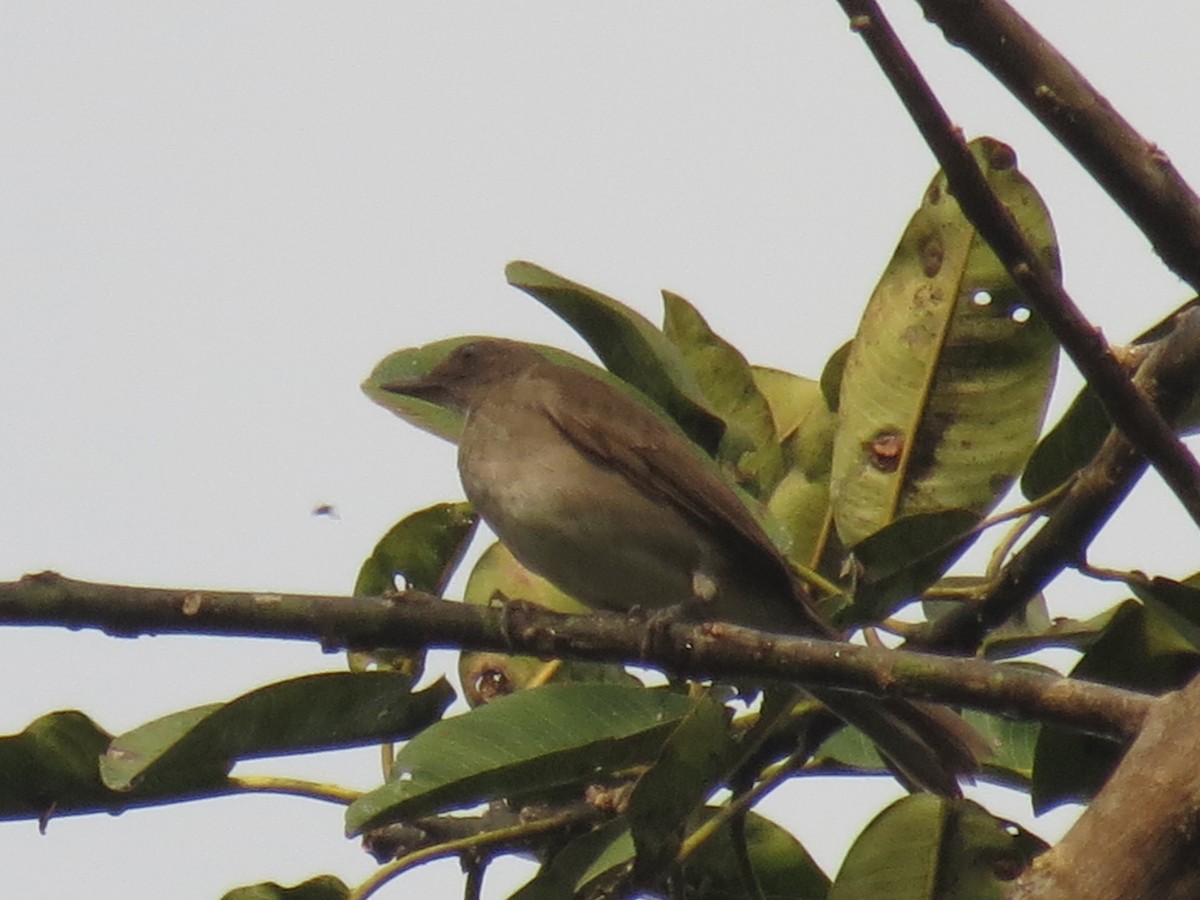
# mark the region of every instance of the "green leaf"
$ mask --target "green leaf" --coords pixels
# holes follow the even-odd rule
[[[974,537],[971,530],[980,520],[974,512],[960,509],[949,509],[938,512],[909,515],[894,521],[853,547],[854,558],[862,570],[855,587],[853,603],[841,612],[839,617],[843,625],[877,622],[936,582],[966,548]]]
[[[437,404],[384,390],[383,385],[417,379],[436,368],[452,351],[464,343],[484,339],[477,336],[460,336],[393,352],[379,362],[361,387],[371,400],[413,425],[452,442],[458,442],[464,420],[461,413]],[[552,346],[531,343],[526,344],[554,363],[574,367],[643,403],[681,433],[688,433],[695,441],[695,435],[681,429],[676,417],[672,418],[652,396],[641,390],[632,382],[573,354]],[[717,425],[711,443],[714,451],[719,441],[720,420],[710,413],[704,412]],[[670,348],[669,342],[659,333],[661,340]]]
[[[1027,498],[1032,499],[1042,496],[1059,487],[1092,459],[1111,429],[1111,421],[1099,398],[1089,386],[1085,386],[1056,425],[1037,445],[1022,477],[1021,488]],[[1133,340],[1132,347],[1144,347],[1167,336],[1175,326],[1176,316],[1199,305],[1200,298],[1195,298],[1152,326]],[[1182,434],[1194,433],[1200,425],[1200,394],[1187,405],[1174,424]]]
[[[844,343],[830,356],[822,370],[819,382],[821,391],[828,408],[835,413],[839,410],[842,383],[846,366],[853,348],[853,340]]]
[[[1001,781],[1023,790],[1028,790],[1033,768],[1035,748],[1040,729],[1040,722],[1021,721],[971,710],[964,710],[961,714],[992,749],[992,756],[983,762],[989,778]]]
[[[849,726],[839,728],[819,745],[812,759],[812,767],[820,772],[845,774],[885,774],[890,771],[873,742],[857,729]]]
[[[741,352],[712,331],[703,317],[689,302],[680,296],[664,290],[664,333],[679,351],[710,406],[725,421],[726,427],[717,458],[733,467],[736,480],[756,496],[763,496],[783,474],[783,456],[770,407],[760,391],[750,366]]]
[[[438,504],[408,515],[391,528],[379,542],[361,568],[354,589],[354,596],[378,596],[396,589],[396,577],[403,577],[408,588],[442,596],[449,580],[465,553],[478,523],[478,517],[467,502]]]
[[[354,596],[378,596],[395,590],[397,577],[403,578],[408,588],[442,596],[446,586],[468,548],[479,519],[467,502],[437,504],[407,516],[388,531],[361,566],[354,588]],[[372,651],[351,651],[348,655],[350,669],[357,672],[377,669],[404,672],[416,682],[424,668],[425,649],[379,648]]]
[[[756,385],[767,401],[788,469],[772,490],[766,504],[767,512],[784,538],[782,547],[790,559],[806,568],[817,569],[824,553],[830,549],[831,527],[828,481],[836,416],[826,404],[821,386],[813,380],[775,369],[754,366],[752,373]]]
[[[1078,649],[1100,630],[1103,623],[1092,625],[1064,618],[1051,619],[1045,595],[1039,592],[1026,602],[1003,623],[989,631],[981,648],[984,656],[992,660],[1027,654],[1045,647],[1057,646]],[[925,597],[922,601],[922,609],[928,622],[934,623],[946,615],[956,614],[964,603],[974,602],[989,590],[992,582],[987,576],[959,576],[943,577],[937,584],[938,590],[954,590],[963,595],[957,598],[941,597]]]
[[[1119,606],[1107,626],[1071,671],[1072,677],[1128,688],[1156,695],[1181,687],[1200,670],[1200,647],[1197,643],[1196,626],[1158,602],[1142,604],[1129,600]],[[1035,751],[1031,798],[1037,814],[1062,803],[1088,800],[1105,783],[1121,757],[1123,747],[1113,742],[1091,735],[1048,725],[1042,727]]]
[[[800,843],[787,830],[752,812],[746,818],[745,838],[750,864],[762,894],[742,882],[732,830],[726,824],[700,850],[689,857],[683,868],[683,896],[708,900],[824,900],[830,881]],[[511,900],[568,900],[580,890],[593,887],[634,861],[634,843],[624,819],[620,817],[567,844],[526,886],[512,896]],[[688,821],[689,832],[708,821],[718,810],[706,807]]]
[[[324,875],[315,877],[288,889],[274,882],[237,888],[228,892],[222,896],[221,900],[345,900],[350,894],[349,888],[339,879],[333,876]]]
[[[100,760],[100,773],[105,785],[118,792],[132,788],[177,793],[220,786],[236,759],[360,745],[380,740],[403,738],[437,720],[453,698],[453,691],[443,679],[419,693],[409,693],[409,678],[400,674],[382,673],[331,673],[306,676],[269,685],[224,704],[211,704],[175,713],[147,723],[114,739]]]
[[[724,428],[721,419],[708,409],[703,393],[672,343],[646,318],[617,300],[585,287],[529,262],[513,261],[505,269],[507,281],[537,299],[571,325],[588,343],[610,371],[638,389],[669,414],[691,438],[712,456],[718,449]]]
[[[634,857],[634,844],[625,818],[618,817],[571,841],[550,860],[532,880],[511,896],[508,900],[572,900],[577,890],[606,876],[618,867],[631,864]]]
[[[828,534],[829,512],[829,489],[827,483],[810,481],[802,471],[793,470],[778,484],[767,502],[767,512],[779,525],[788,540],[784,550],[792,561],[809,568],[816,568]]]
[[[551,684],[501,697],[466,714],[434,724],[409,741],[396,756],[393,780],[353,803],[347,813],[347,829],[350,834],[391,822],[452,808],[459,808],[490,798],[559,787],[597,777],[597,773],[654,757],[666,735],[691,708],[691,700],[671,691],[612,684]]]
[[[827,404],[820,385],[812,380],[778,370],[754,366],[753,377],[760,391],[766,399],[773,417],[777,434],[784,447],[786,461],[812,481],[827,482],[832,461],[833,440],[836,429],[837,417]]]
[[[829,889],[829,879],[798,841],[786,830],[760,815],[750,813],[746,819],[746,844],[753,873],[765,900],[823,900]],[[727,825],[685,862],[684,873],[685,895],[714,900],[759,900],[760,896],[740,879],[733,833]],[[698,821],[707,821],[716,810],[704,810]]]
[[[1009,623],[987,636],[981,649],[985,658],[993,660],[1024,655],[1046,648],[1059,647],[1083,651],[1090,647],[1108,625],[1117,609],[1111,609],[1087,620],[1079,620],[1067,618],[1055,619],[1045,630],[1033,631],[1010,630]]]
[[[546,579],[530,571],[522,565],[502,543],[494,542],[483,553],[472,570],[464,590],[464,599],[467,603],[486,606],[497,600],[520,600],[565,614],[585,614],[590,612],[589,608],[562,591]]]
[[[1130,579],[1127,583],[1135,595],[1152,610],[1164,617],[1174,630],[1194,648],[1200,648],[1200,576],[1194,575],[1181,582],[1163,577],[1155,577],[1147,583],[1138,578]]]
[[[827,407],[820,385],[813,380],[776,369],[754,366],[752,373],[755,382],[768,404],[781,445],[787,471],[774,487],[766,501],[766,511],[784,539],[780,546],[791,560],[806,568],[817,569],[831,537],[831,528],[828,480],[836,415]]]
[[[828,896],[829,900],[965,900],[1003,900],[1007,883],[1027,866],[1033,854],[1046,847],[1042,842],[1013,824],[995,818],[975,802],[916,793],[889,806],[867,826],[850,849]]]
[[[819,384],[812,379],[774,368],[755,365],[751,367],[751,375],[758,391],[766,401],[778,439],[782,442],[789,440],[799,429],[807,417],[811,415],[814,409],[824,404]]]
[[[126,805],[126,799],[112,794],[100,781],[97,761],[111,740],[110,735],[79,711],[60,711],[41,716],[19,734],[0,737],[0,819],[16,819],[48,817],[53,814],[103,810],[117,811]]]
[[[1029,458],[1044,415],[1056,367],[1057,346],[1049,329],[1009,277],[998,259],[962,214],[940,171],[926,192],[922,206],[910,222],[862,318],[842,377],[831,483],[835,523],[843,541],[853,545],[901,516],[947,509],[966,509],[984,515],[1003,494]],[[1017,171],[1010,148],[983,137],[970,145],[987,179],[1035,247],[1057,270],[1057,248],[1048,212],[1029,182]]]
[[[1036,499],[1060,487],[1078,470],[1090,462],[1111,429],[1111,423],[1098,396],[1089,388],[1081,392],[1057,424],[1037,445],[1022,475],[1021,490],[1028,499]]]
[[[656,761],[638,780],[631,794],[626,812],[637,851],[637,871],[646,875],[656,875],[666,871],[677,854],[684,835],[682,826],[705,801],[726,774],[737,746],[730,735],[727,710],[720,704],[703,697],[681,721],[664,743]]]

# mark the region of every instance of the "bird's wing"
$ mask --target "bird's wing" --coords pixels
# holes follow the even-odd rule
[[[808,630],[828,631],[805,601],[803,589],[797,586],[791,567],[749,509],[720,474],[715,464],[686,438],[638,400],[604,384],[605,391],[572,391],[568,382],[577,376],[592,381],[585,373],[567,373],[562,393],[572,401],[548,403],[545,412],[566,441],[600,464],[620,473],[644,494],[673,507],[721,546],[728,547],[734,557],[760,569],[768,567],[777,572],[780,589],[795,597]]]

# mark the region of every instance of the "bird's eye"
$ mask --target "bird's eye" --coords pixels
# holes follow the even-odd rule
[[[475,366],[482,355],[483,349],[482,345],[478,342],[473,341],[462,345],[455,351],[455,355],[459,368],[469,370]]]

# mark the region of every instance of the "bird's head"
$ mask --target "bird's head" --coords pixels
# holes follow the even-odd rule
[[[546,360],[528,344],[495,338],[477,338],[458,345],[430,370],[412,377],[389,381],[378,386],[381,391],[412,397],[465,412],[493,387],[507,383]]]

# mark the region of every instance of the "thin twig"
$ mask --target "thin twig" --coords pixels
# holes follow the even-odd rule
[[[534,837],[548,833],[561,832],[566,828],[581,821],[578,812],[572,811],[563,814],[467,837],[420,849],[380,868],[349,893],[348,900],[365,900],[393,879],[409,870],[432,860],[470,853],[496,852],[498,848],[524,844]]]
[[[283,794],[324,801],[347,806],[362,796],[362,791],[355,790],[338,785],[281,776],[267,776],[246,775],[229,777],[229,784],[238,791],[249,793],[266,793]]]

